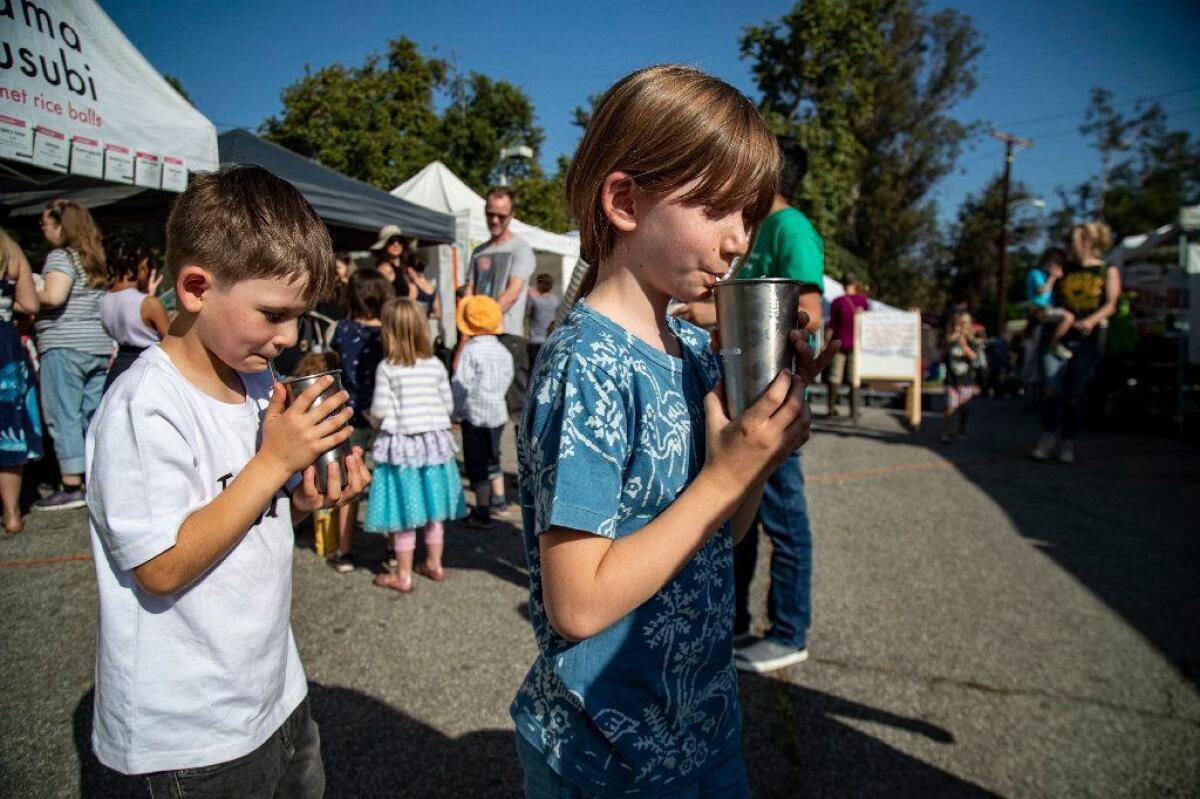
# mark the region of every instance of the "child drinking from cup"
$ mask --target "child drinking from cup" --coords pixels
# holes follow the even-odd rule
[[[834,344],[818,359],[795,331],[796,374],[780,373],[761,398],[736,420],[726,414],[716,357],[704,331],[666,313],[670,298],[691,302],[707,298],[713,285],[748,248],[750,228],[767,216],[776,191],[780,161],[774,137],[753,105],[730,85],[688,67],[669,65],[640,70],[619,81],[602,96],[566,176],[567,203],[580,228],[582,256],[592,267],[575,306],[545,342],[530,384],[518,437],[519,489],[530,581],[530,616],[540,652],[511,705],[527,796],[749,796],[740,747],[740,714],[733,660],[733,544],[749,528],[767,475],[808,438],[812,418],[803,391],[832,357]]]
[[[365,528],[370,533],[392,534],[396,564],[392,572],[377,575],[374,582],[378,586],[408,594],[412,589],[417,529],[421,530],[426,558],[414,570],[434,581],[442,581],[445,575],[442,563],[444,522],[461,518],[466,513],[450,420],[453,400],[446,368],[433,354],[425,314],[415,301],[405,298],[391,300],[384,306],[381,326],[384,358],[377,368],[369,414],[379,431],[372,449],[375,463],[374,482],[369,496]]]
[[[86,438],[87,500],[99,598],[99,613],[92,745],[100,762],[122,773],[143,775],[151,795],[321,796],[325,787],[319,735],[309,710],[306,681],[290,625],[293,523],[313,510],[340,505],[361,493],[370,480],[360,450],[328,468],[326,493],[318,491],[314,460],[350,437],[345,393],[314,403],[333,381],[325,376],[285,407],[285,390],[268,371],[272,359],[297,341],[297,320],[334,282],[333,251],[325,225],[297,189],[258,166],[240,166],[197,176],[175,202],[167,224],[167,275],[175,287],[178,311],[162,343],[148,348],[105,395]]]
[[[956,437],[965,437],[967,422],[967,404],[978,392],[974,378],[975,365],[981,346],[973,336],[971,316],[969,312],[961,310],[953,313],[945,335],[943,359],[947,366],[945,380],[945,405],[943,411],[943,430],[940,441],[948,444]]]

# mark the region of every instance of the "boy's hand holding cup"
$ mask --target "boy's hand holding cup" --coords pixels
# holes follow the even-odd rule
[[[310,511],[326,507],[338,507],[357,497],[370,484],[370,475],[365,465],[361,448],[355,448],[343,460],[347,474],[343,480],[341,463],[336,459],[329,463],[325,481],[318,481],[314,462],[325,453],[340,447],[350,438],[353,429],[347,425],[354,411],[347,405],[349,394],[342,391],[318,401],[334,382],[334,376],[323,375],[287,403],[287,389],[280,382],[274,385],[269,406],[264,417],[260,454],[279,466],[286,478],[303,470],[302,484],[293,494],[293,500],[299,510]]]

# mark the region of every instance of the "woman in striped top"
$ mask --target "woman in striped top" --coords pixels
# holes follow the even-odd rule
[[[415,301],[403,298],[390,301],[384,308],[382,320],[384,359],[377,369],[369,417],[379,432],[373,448],[375,466],[365,526],[367,533],[394,534],[395,571],[379,575],[374,584],[404,593],[412,591],[417,528],[422,529],[426,559],[414,570],[435,581],[442,581],[443,522],[465,517],[466,511],[455,455],[457,448],[449,427],[453,401],[447,372],[441,362],[433,357],[425,314]]]
[[[35,323],[36,341],[40,356],[40,382],[47,425],[61,471],[62,488],[34,504],[34,510],[52,510],[83,507],[84,434],[101,399],[114,342],[101,323],[99,305],[110,282],[100,232],[90,213],[78,203],[56,199],[48,205],[41,218],[41,229],[51,248],[42,271],[43,284],[38,291],[41,311]]]

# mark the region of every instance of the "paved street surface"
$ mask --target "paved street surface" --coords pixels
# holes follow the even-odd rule
[[[768,677],[742,677],[746,757],[758,797],[874,795],[1197,796],[1200,787],[1200,451],[1168,438],[1092,434],[1083,438],[1075,466],[1035,464],[1024,457],[1033,440],[1034,417],[1014,403],[974,402],[971,439],[947,447],[937,444],[938,418],[928,416],[921,434],[907,434],[892,413],[870,409],[859,428],[822,420],[804,458],[815,534],[815,619],[808,662]],[[506,708],[535,651],[527,620],[525,565],[515,526],[488,532],[449,529],[446,583],[420,581],[414,595],[399,596],[370,585],[383,549],[378,540],[363,542],[358,571],[338,577],[300,539],[295,553],[294,624],[323,740],[330,796],[515,796],[520,777]],[[129,786],[98,765],[89,749],[96,596],[83,510],[33,516],[25,533],[0,542],[0,796],[122,795]]]

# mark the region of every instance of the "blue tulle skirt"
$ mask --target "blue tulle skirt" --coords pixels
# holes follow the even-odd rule
[[[463,518],[467,512],[461,484],[461,478],[456,461],[451,459],[441,464],[417,467],[404,467],[388,463],[377,463],[373,473],[364,528],[367,532],[384,534],[419,528],[431,521],[443,521]]]

